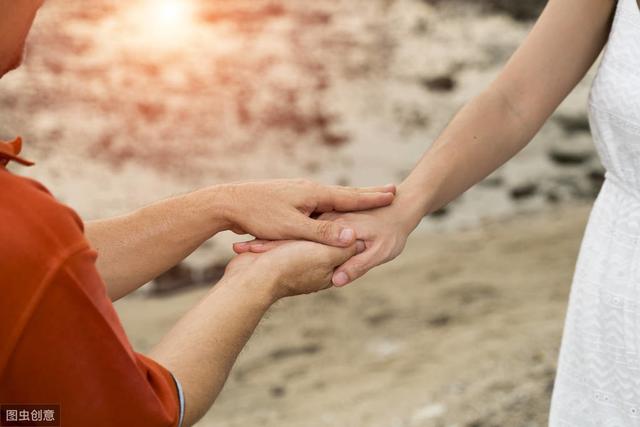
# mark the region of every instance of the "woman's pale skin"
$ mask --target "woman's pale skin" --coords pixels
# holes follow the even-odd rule
[[[151,352],[152,357],[171,371],[183,385],[186,404],[184,426],[193,425],[209,409],[221,390],[238,354],[269,307],[281,298],[316,292],[332,286],[331,279],[335,268],[364,249],[353,229],[338,222],[311,218],[318,214],[336,211],[348,212],[388,206],[394,200],[395,186],[368,188],[352,188],[322,185],[304,180],[275,180],[263,182],[249,182],[214,186],[154,204],[117,218],[85,223],[86,237],[98,252],[97,268],[105,283],[108,295],[115,300],[131,292],[179,262],[219,231],[227,230],[278,241],[269,253],[260,255],[249,253],[238,256],[230,263],[222,280],[191,310],[185,315]],[[23,54],[25,39],[42,0],[0,0],[0,76],[18,66]]]
[[[332,280],[335,285],[343,286],[362,276],[371,268],[394,259],[402,252],[408,236],[417,226],[423,217],[447,204],[502,165],[526,146],[558,106],[581,80],[594,63],[607,41],[616,0],[550,0],[543,13],[524,42],[515,53],[495,80],[479,95],[468,103],[455,117],[426,153],[408,177],[399,185],[396,198],[391,206],[367,212],[342,214],[330,213],[322,216],[353,228],[358,236],[362,236],[366,247],[364,252],[352,258],[336,270]],[[256,253],[268,251],[273,243],[259,240],[234,245],[234,250],[239,253],[250,251]]]

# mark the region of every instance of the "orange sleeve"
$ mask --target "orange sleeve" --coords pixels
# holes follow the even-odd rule
[[[37,296],[31,313],[0,381],[0,401],[6,404],[59,404],[62,424],[67,427],[83,426],[105,427],[110,426],[167,427],[178,425],[180,402],[174,378],[164,367],[132,350],[95,266],[95,252],[86,247],[62,262],[54,271]]]

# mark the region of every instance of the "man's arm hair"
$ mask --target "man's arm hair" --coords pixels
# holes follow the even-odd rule
[[[130,214],[110,219],[87,222],[85,226],[86,237],[98,252],[97,267],[106,285],[108,294],[113,301],[117,300],[155,278],[185,258],[212,236],[228,227],[223,217],[224,208],[219,188],[213,187],[161,201],[140,209]]]
[[[268,277],[254,277],[250,274],[241,274],[223,278],[198,305],[185,315],[151,352],[150,356],[171,371],[181,384],[184,392],[186,410],[184,420],[184,426],[191,426],[201,418],[211,406],[219,394],[238,355],[247,342],[261,319],[275,299],[271,291],[273,286]]]

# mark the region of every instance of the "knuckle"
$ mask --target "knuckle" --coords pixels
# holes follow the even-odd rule
[[[320,221],[317,225],[317,233],[320,237],[324,239],[328,239],[332,236],[333,226],[330,222]]]
[[[381,259],[383,262],[387,262],[392,260],[396,258],[398,255],[400,251],[394,248],[396,247],[394,246],[387,246],[389,247],[382,248],[379,253],[377,258]]]

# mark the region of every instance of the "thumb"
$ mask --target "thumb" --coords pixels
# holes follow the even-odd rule
[[[356,239],[356,234],[353,229],[337,222],[313,219],[304,217],[299,223],[295,231],[296,237],[336,247],[348,247],[354,244]]]
[[[333,275],[332,281],[336,287],[340,287],[345,286],[364,275],[368,271],[376,265],[375,260],[375,254],[373,250],[369,249],[359,254],[345,260],[344,264],[337,268]]]

